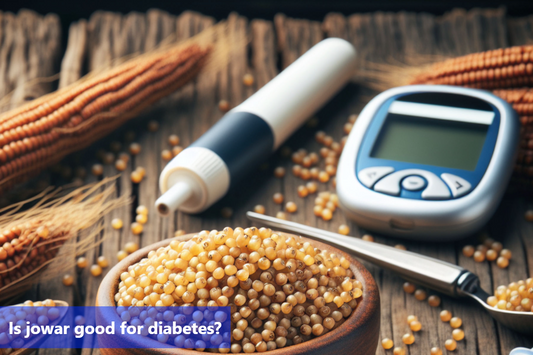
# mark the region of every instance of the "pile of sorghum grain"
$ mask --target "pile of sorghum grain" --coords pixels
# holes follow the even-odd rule
[[[33,335],[26,339],[24,330],[21,335],[13,335],[9,334],[9,324],[19,325],[23,331],[27,326],[27,322],[30,322],[30,325],[46,325],[58,319],[61,315],[60,311],[53,300],[47,298],[47,300],[35,302],[29,301],[25,301],[21,306],[3,307],[0,311],[0,344],[3,349],[0,349],[0,354],[8,354],[15,349],[23,348],[24,344],[33,338]]]
[[[148,257],[131,266],[120,277],[119,289],[115,296],[115,300],[121,311],[122,318],[140,325],[147,320],[140,315],[132,316],[129,306],[230,306],[232,326],[231,349],[217,349],[221,352],[246,353],[265,351],[300,343],[324,334],[338,327],[355,309],[362,296],[362,283],[354,278],[349,260],[340,255],[319,249],[297,237],[274,232],[266,228],[226,228],[222,231],[202,231],[188,241],[173,240],[170,245],[149,253]],[[176,338],[168,337],[157,340],[173,344]]]
[[[513,311],[533,312],[533,278],[529,278],[526,280],[521,280],[511,283],[507,286],[503,285],[497,288],[493,296],[488,297],[487,302],[489,305],[499,309]]]

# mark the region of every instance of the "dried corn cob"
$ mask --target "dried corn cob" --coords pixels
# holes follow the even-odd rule
[[[527,88],[520,88],[516,89],[510,89],[494,90],[494,94],[510,103],[520,116],[520,120],[523,127],[520,140],[520,147],[517,158],[515,169],[515,175],[522,175],[530,177],[533,177],[533,131],[530,127],[533,123],[533,94],[533,89]]]
[[[533,84],[533,46],[519,46],[477,53],[451,59],[435,64],[426,72],[417,76],[412,80],[411,84],[435,84],[458,85],[477,88],[490,89],[518,87],[528,86]]]
[[[494,90],[493,93],[511,104],[517,113],[521,116],[521,120],[523,124],[533,120],[533,89],[529,88],[520,88],[517,89]]]
[[[36,100],[22,107],[0,115],[0,188],[7,188],[15,181],[20,181],[53,164],[72,151],[79,150],[105,135],[161,98],[169,94],[185,84],[195,76],[206,62],[207,56],[211,49],[211,44],[202,45],[192,42],[142,56],[124,63],[115,68],[76,83],[57,92]]]
[[[106,179],[99,183],[80,188],[62,197],[56,198],[58,192],[50,193],[44,193],[33,198],[1,210],[0,225],[0,299],[6,298],[24,288],[24,286],[34,282],[37,272],[55,260],[61,246],[67,244],[61,249],[61,253],[71,257],[60,258],[59,264],[47,270],[52,275],[60,269],[64,269],[67,262],[74,263],[74,255],[84,252],[94,246],[95,236],[100,233],[101,228],[95,228],[89,233],[77,233],[95,225],[108,212],[129,202],[127,196],[116,198],[114,184],[108,184],[114,179]],[[42,198],[35,206],[23,212],[17,212],[27,203],[37,201]],[[78,241],[73,243],[66,243],[72,238],[79,235]]]

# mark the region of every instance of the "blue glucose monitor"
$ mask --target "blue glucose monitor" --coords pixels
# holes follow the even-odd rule
[[[508,103],[486,91],[448,86],[417,85],[396,88],[383,92],[368,103],[359,116],[350,134],[340,159],[337,177],[337,191],[341,205],[345,211],[359,226],[382,233],[416,239],[451,240],[470,234],[483,226],[494,212],[505,190],[512,172],[518,144],[519,122],[517,115]]]

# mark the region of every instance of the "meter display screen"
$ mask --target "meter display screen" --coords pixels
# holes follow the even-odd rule
[[[494,117],[494,112],[490,111],[460,107],[454,107],[415,102],[394,101],[390,107],[380,132],[371,151],[371,157],[396,161],[474,171],[482,151],[487,133]]]

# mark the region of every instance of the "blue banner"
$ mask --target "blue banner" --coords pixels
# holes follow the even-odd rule
[[[203,349],[230,348],[231,326],[230,307],[47,307],[13,306],[11,307],[0,307],[0,348],[172,348]]]

